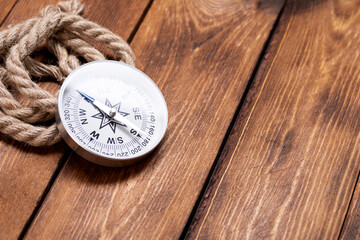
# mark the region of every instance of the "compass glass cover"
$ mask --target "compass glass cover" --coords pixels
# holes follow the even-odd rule
[[[168,120],[168,113],[164,98],[159,89],[151,79],[139,70],[126,64],[113,61],[98,61],[83,65],[70,74],[63,84],[59,92],[58,107],[56,117],[60,133],[67,143],[79,154],[86,159],[101,165],[112,166],[125,166],[136,162],[153,150],[159,143],[164,136]]]

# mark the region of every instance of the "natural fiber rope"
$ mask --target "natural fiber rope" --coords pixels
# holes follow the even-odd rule
[[[87,20],[79,15],[83,9],[83,5],[77,0],[73,0],[58,3],[58,8],[49,6],[42,10],[39,17],[33,18],[0,32],[0,68],[0,132],[9,136],[16,140],[35,146],[53,145],[61,140],[58,130],[55,123],[49,126],[40,126],[43,122],[53,120],[57,101],[56,97],[32,81],[32,77],[44,77],[49,76],[56,79],[61,84],[68,74],[81,65],[79,56],[87,61],[104,60],[104,55],[87,40],[97,41],[113,51],[116,60],[122,61],[134,66],[135,57],[128,44],[120,37],[95,23]],[[44,41],[47,48],[57,59],[57,65],[44,64],[28,56]],[[30,104],[20,104],[20,98],[22,102],[26,101]]]

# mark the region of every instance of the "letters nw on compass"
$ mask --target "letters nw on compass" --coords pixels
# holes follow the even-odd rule
[[[101,120],[99,129],[101,129],[106,126],[109,126],[115,134],[116,128],[116,124],[118,124],[122,126],[127,126],[125,125],[115,121],[114,119],[108,116],[100,111],[100,112],[90,117],[96,118]],[[130,114],[122,111],[120,111],[121,103],[121,102],[118,103],[114,105],[113,106],[107,98],[104,104],[111,108],[116,109],[116,111],[124,117],[128,116]]]

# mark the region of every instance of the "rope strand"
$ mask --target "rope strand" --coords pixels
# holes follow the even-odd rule
[[[58,3],[58,8],[48,6],[40,11],[40,16],[25,21],[0,32],[0,62],[5,63],[0,65],[0,132],[9,136],[18,141],[34,146],[50,146],[62,140],[55,123],[49,126],[41,126],[42,122],[54,120],[55,109],[57,102],[56,97],[42,88],[32,80],[32,77],[53,77],[61,84],[68,74],[81,65],[79,56],[88,61],[104,60],[105,56],[86,40],[88,39],[102,44],[113,52],[116,60],[122,61],[130,65],[134,65],[135,56],[128,44],[121,38],[107,29],[80,16],[85,6],[77,0],[71,0]],[[45,40],[47,49],[57,58],[57,65],[45,64],[28,56]]]

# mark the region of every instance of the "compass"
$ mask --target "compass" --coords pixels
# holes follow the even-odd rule
[[[154,82],[146,75],[139,70],[129,65],[119,62],[106,60],[92,62],[81,66],[71,73],[64,82],[59,92],[56,116],[56,121],[61,135],[69,146],[82,157],[97,164],[114,167],[131,165],[142,159],[152,151],[160,142],[164,136],[168,121],[168,113],[166,103],[162,94]]]

